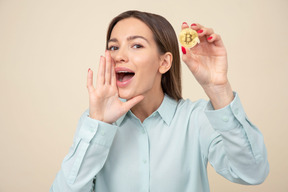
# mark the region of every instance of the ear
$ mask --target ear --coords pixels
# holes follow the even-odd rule
[[[160,65],[159,68],[159,72],[162,74],[166,73],[171,67],[172,66],[173,56],[170,52],[167,52],[163,55],[161,55]]]

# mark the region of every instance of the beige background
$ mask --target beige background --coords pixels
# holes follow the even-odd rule
[[[143,0],[138,2],[134,0],[106,1],[86,0],[82,1],[70,0],[0,0],[0,144],[0,192],[27,191],[31,192],[48,191],[52,183],[64,157],[70,146],[79,117],[88,105],[86,86],[86,74],[89,67],[96,71],[100,55],[104,52],[105,36],[108,23],[114,16],[129,9],[136,9],[157,13],[167,18],[178,33],[182,22],[197,22],[213,28],[217,33],[221,34],[229,54],[229,77],[234,90],[238,92],[248,115],[263,133],[267,146],[271,171],[265,182],[258,186],[243,186],[231,183],[216,174],[214,170],[209,166],[209,177],[211,185],[211,191],[220,192],[261,192],[288,192],[288,165],[287,161],[288,157],[287,141],[288,129],[287,113],[288,103],[288,64],[288,0],[233,0],[212,0],[208,1],[178,0],[173,1],[161,0]],[[183,76],[184,98],[194,99],[207,98],[186,67],[183,64]]]

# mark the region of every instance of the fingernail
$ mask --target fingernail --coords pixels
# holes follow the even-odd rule
[[[201,30],[198,30],[197,33],[202,33],[203,32],[202,28]]]
[[[209,40],[210,40],[214,37],[211,36],[206,39]]]
[[[194,23],[192,24],[190,25],[192,26],[198,26]]]
[[[89,73],[90,69],[90,67],[88,70]]]
[[[182,25],[184,24],[188,25],[187,24],[186,22],[183,22]]]
[[[185,47],[181,46],[182,52],[184,54],[186,54],[186,50]]]

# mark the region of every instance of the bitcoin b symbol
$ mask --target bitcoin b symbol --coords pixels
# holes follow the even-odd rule
[[[190,33],[186,33],[185,36],[185,41],[184,39],[185,43],[189,44],[192,40],[192,35]]]

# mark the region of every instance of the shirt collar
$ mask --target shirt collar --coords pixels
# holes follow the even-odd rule
[[[167,125],[170,125],[171,122],[176,110],[177,105],[177,101],[173,99],[166,94],[165,95],[163,101],[159,108],[157,110],[160,115]]]
[[[160,113],[159,114],[167,125],[171,125],[170,124],[174,115],[176,111],[177,103],[177,101],[173,99],[166,94],[165,93],[164,98],[160,106],[154,113],[156,112]],[[129,112],[132,113],[130,110],[127,113],[122,116],[116,121],[116,125],[119,126],[121,125],[124,120],[126,116]]]

